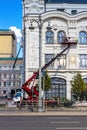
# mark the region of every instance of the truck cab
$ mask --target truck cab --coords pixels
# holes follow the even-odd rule
[[[22,92],[18,92],[14,95],[13,99],[14,103],[16,103],[20,102],[21,99],[23,99],[23,93]]]

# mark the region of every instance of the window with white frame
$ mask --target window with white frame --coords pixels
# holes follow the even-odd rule
[[[45,64],[49,63],[54,56],[54,54],[45,54]],[[54,67],[54,63],[52,63],[47,67],[49,68],[53,68]]]
[[[82,68],[87,68],[87,54],[80,54],[79,57],[79,67]]]
[[[61,56],[57,58],[57,67],[64,68],[66,67],[66,55],[64,54],[62,55]]]
[[[83,31],[79,32],[79,44],[87,44],[87,32]]]
[[[46,44],[53,44],[54,42],[54,32],[50,30],[48,32],[47,30],[45,36],[46,40]]]

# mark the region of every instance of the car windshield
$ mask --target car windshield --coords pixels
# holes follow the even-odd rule
[[[17,93],[14,97],[20,97],[21,95],[21,93]]]

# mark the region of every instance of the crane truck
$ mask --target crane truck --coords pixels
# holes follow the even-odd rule
[[[23,93],[21,92],[16,93],[16,94],[13,98],[14,102],[20,102],[20,100],[27,100],[32,102],[33,101],[38,101],[39,91],[38,93],[37,86],[34,86],[34,83],[37,78],[39,75],[39,71],[35,71],[37,72],[34,72],[32,76],[22,85],[22,89],[28,94],[28,98],[27,99],[23,98]],[[59,53],[46,64],[42,67],[41,71],[45,70],[45,69],[51,64],[59,57],[68,49],[70,48],[70,45],[75,44],[77,44],[77,41],[75,40],[72,41],[68,40],[64,40],[61,44],[65,45],[66,47]],[[32,87],[31,85],[32,83]],[[19,100],[16,100],[17,99]]]

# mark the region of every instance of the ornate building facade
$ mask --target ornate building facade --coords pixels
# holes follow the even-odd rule
[[[24,62],[25,70],[24,68],[25,74],[25,81],[32,75],[34,71],[38,70],[39,66],[39,45],[41,44],[41,61],[42,66],[50,61],[50,59],[54,57],[63,50],[67,46],[66,44],[62,44],[64,37],[70,38],[68,39],[72,41],[74,40],[77,41],[77,44],[73,44],[60,56],[46,69],[48,73],[51,78],[51,89],[47,92],[45,96],[48,98],[57,97],[71,99],[71,86],[70,82],[72,78],[76,73],[78,70],[81,74],[83,79],[87,82],[87,4],[84,0],[79,2],[75,2],[75,1],[70,2],[65,0],[61,0],[61,4],[58,0],[23,0],[23,24],[24,52]]]

